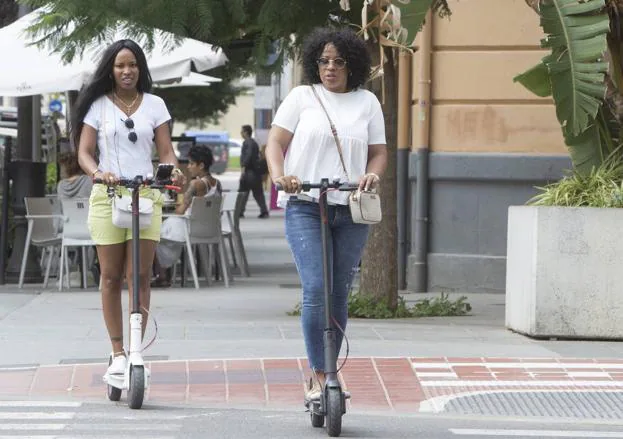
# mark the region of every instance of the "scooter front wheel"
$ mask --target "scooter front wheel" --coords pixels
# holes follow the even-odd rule
[[[144,366],[131,366],[129,371],[130,375],[128,394],[128,404],[131,409],[140,409],[143,403],[145,390],[145,371]]]
[[[326,393],[326,414],[327,432],[330,437],[338,437],[341,433],[342,424],[343,406],[341,389],[337,388],[329,388]]]

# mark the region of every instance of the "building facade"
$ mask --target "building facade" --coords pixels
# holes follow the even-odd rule
[[[423,271],[413,253],[415,248],[415,210],[418,179],[418,145],[412,142],[409,158],[409,214],[407,220],[409,254],[406,265],[407,289],[422,283],[418,273],[424,273],[427,291],[505,292],[507,213],[509,205],[525,204],[536,192],[535,188],[559,179],[571,165],[556,116],[553,101],[537,97],[513,81],[513,77],[536,64],[547,52],[539,47],[543,36],[538,15],[521,0],[450,0],[452,15],[450,19],[432,18],[430,40],[430,100],[427,175],[423,180],[427,206],[425,266]],[[422,61],[420,48],[413,56],[411,136],[414,140],[421,125],[420,101],[421,85],[419,68]]]

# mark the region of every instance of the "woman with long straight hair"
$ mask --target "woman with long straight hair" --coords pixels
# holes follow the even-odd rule
[[[124,271],[132,300],[132,277],[134,270],[139,270],[140,300],[143,316],[143,333],[145,329],[150,301],[151,268],[160,234],[163,198],[159,191],[146,188],[139,194],[154,201],[153,215],[150,227],[140,230],[140,267],[132,267],[131,230],[117,227],[112,222],[112,205],[107,189],[123,178],[131,179],[139,175],[144,177],[154,173],[152,159],[154,143],[160,163],[174,164],[173,180],[182,185],[184,179],[173,150],[168,122],[171,118],[164,101],[151,93],[152,81],[145,55],[140,46],[133,41],[125,39],[114,42],[105,50],[90,82],[79,94],[71,126],[71,133],[78,150],[79,163],[86,174],[103,182],[94,185],[91,193],[88,224],[91,235],[96,244],[101,270],[103,315],[112,346],[112,362],[108,368],[106,375],[124,375],[127,363],[123,340],[123,319],[121,301],[122,278]],[[117,193],[130,193],[126,188],[115,187]]]

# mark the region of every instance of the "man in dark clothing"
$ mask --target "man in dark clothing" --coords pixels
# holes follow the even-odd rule
[[[258,144],[252,137],[252,129],[250,125],[242,126],[241,134],[244,140],[241,150],[240,164],[242,169],[240,181],[239,191],[245,193],[244,197],[243,210],[241,216],[244,216],[244,211],[248,199],[249,191],[251,191],[260,209],[260,213],[259,218],[267,218],[269,216],[262,184],[262,176],[258,169],[260,164],[260,153]]]

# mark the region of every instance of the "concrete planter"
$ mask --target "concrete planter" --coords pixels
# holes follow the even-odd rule
[[[623,209],[514,206],[509,208],[508,223],[506,285],[506,325],[509,329],[534,337],[591,338],[623,338]]]

